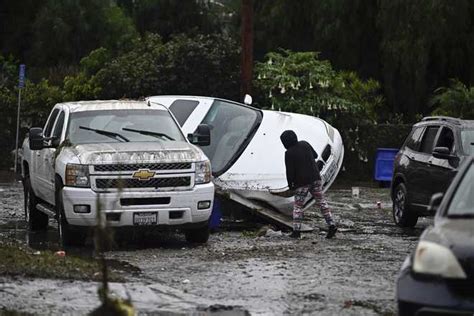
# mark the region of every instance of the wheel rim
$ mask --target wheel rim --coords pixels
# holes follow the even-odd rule
[[[405,210],[405,206],[406,198],[404,191],[400,189],[398,189],[395,196],[395,201],[394,205],[395,209],[394,216],[397,223],[399,223],[400,222]]]

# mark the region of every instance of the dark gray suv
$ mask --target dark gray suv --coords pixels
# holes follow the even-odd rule
[[[404,144],[395,158],[392,182],[391,193],[393,204],[393,217],[396,224],[402,227],[412,227],[416,225],[419,216],[434,215],[429,213],[427,209],[431,196],[436,193],[445,192],[456,174],[460,163],[468,156],[474,154],[474,120],[464,120],[441,116],[439,117],[424,117],[421,122],[414,125]]]

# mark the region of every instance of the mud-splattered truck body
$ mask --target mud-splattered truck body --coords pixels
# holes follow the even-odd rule
[[[134,229],[153,229],[159,227],[182,228],[189,242],[206,242],[209,235],[208,222],[213,205],[214,186],[211,180],[211,169],[209,160],[201,149],[190,143],[183,134],[174,117],[167,108],[155,103],[136,101],[84,101],[57,104],[52,110],[44,128],[32,128],[23,145],[22,173],[25,192],[25,211],[31,230],[46,229],[49,217],[57,218],[63,242],[67,244],[84,243],[86,236],[87,228],[98,224],[98,213],[111,227],[130,227]],[[210,141],[207,135],[194,135],[195,144],[205,145]]]

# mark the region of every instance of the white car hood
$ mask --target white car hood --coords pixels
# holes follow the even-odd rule
[[[180,142],[176,141],[170,142],[160,142],[135,142],[113,143],[85,144],[67,147],[79,160],[81,164],[100,164],[123,163],[150,163],[193,162],[207,160],[207,158],[200,149],[186,142]]]
[[[263,191],[276,190],[287,188],[286,171],[284,160],[286,150],[280,140],[280,136],[282,132],[289,129],[294,130],[297,135],[299,140],[304,140],[310,143],[318,154],[320,156],[326,145],[332,142],[325,122],[318,118],[300,114],[270,111],[263,111],[263,119],[256,133],[242,154],[230,168],[216,179],[215,183],[221,187],[226,189],[253,190]]]

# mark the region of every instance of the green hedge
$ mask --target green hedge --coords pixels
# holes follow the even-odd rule
[[[408,124],[380,124],[376,125],[368,124],[363,124],[354,129],[345,130],[339,129],[343,139],[345,150],[345,155],[343,163],[343,168],[340,173],[339,177],[350,180],[369,180],[374,179],[374,171],[377,148],[400,148],[411,129],[412,125]],[[337,124],[334,124],[334,127],[338,128]]]

